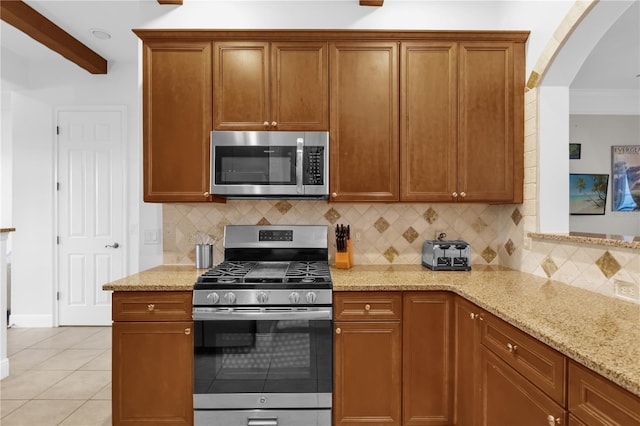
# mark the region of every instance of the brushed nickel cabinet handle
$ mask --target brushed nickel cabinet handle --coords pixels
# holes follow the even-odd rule
[[[337,197],[337,193],[335,192],[333,192],[332,195],[333,198]]]
[[[148,303],[147,308],[149,312],[154,311],[155,307],[155,305],[153,304],[149,304]]]
[[[277,126],[277,122],[276,121],[272,121],[271,124],[272,127],[276,127]]]
[[[458,193],[454,191],[452,194],[453,197],[456,198],[458,197]]]
[[[466,195],[466,191],[465,193],[464,191],[460,193],[460,195],[462,198],[466,197],[467,193]]]
[[[365,304],[364,308],[366,311],[370,311],[371,307],[369,304]]]
[[[515,345],[511,343],[507,343],[507,348],[510,353],[514,353],[516,352],[518,348],[517,345]]]
[[[339,328],[336,328],[336,334],[341,334],[341,328],[337,327]]]
[[[203,193],[204,197],[207,197],[211,194],[209,192],[205,192]]]
[[[184,330],[184,334],[186,335],[190,335],[191,333],[191,328],[187,328]]]
[[[270,126],[269,125],[269,122],[268,121],[264,121],[263,125],[266,127]]]

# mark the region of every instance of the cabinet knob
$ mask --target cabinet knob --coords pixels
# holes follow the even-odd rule
[[[547,417],[547,421],[549,426],[553,426],[557,424],[561,424],[561,420],[558,416],[558,418],[556,418],[552,415],[548,415]]]
[[[186,335],[190,335],[191,333],[191,328],[187,328],[184,330],[184,334]]]
[[[473,321],[474,320],[478,317],[478,314],[472,313],[470,313],[470,317]]]
[[[333,198],[337,197],[337,193],[335,192],[334,192],[331,194]]]
[[[336,334],[341,334],[341,328],[337,327],[339,328],[336,328]]]
[[[270,126],[269,125],[269,122],[268,121],[264,121],[263,125],[266,127]]]
[[[147,308],[149,312],[154,311],[155,307],[155,305],[153,304],[149,304],[148,303]]]
[[[460,192],[460,197],[464,198],[467,195],[466,192],[462,191],[464,192]]]
[[[515,345],[511,343],[507,343],[507,348],[510,353],[514,353],[516,352],[518,348],[517,345]]]
[[[366,311],[370,311],[371,307],[369,304],[365,304],[364,308]]]
[[[456,198],[458,197],[458,193],[454,191],[452,194],[453,197]]]
[[[211,194],[208,192],[204,192],[203,195],[205,197],[207,197]]]
[[[272,127],[276,127],[277,126],[277,122],[276,121],[272,121],[271,124]]]

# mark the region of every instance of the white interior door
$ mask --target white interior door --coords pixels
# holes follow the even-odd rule
[[[103,284],[122,277],[126,250],[124,238],[124,166],[123,162],[124,108],[116,110],[61,110],[57,112],[58,126],[58,231],[59,235],[58,254],[58,321],[60,325],[111,325],[111,293],[101,289]]]

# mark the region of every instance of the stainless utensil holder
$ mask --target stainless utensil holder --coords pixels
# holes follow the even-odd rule
[[[213,267],[213,244],[195,244],[195,264],[197,269],[207,269]]]

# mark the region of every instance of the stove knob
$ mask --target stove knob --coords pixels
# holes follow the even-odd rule
[[[310,292],[306,294],[306,301],[310,304],[312,304],[316,302],[317,296],[314,292]]]
[[[212,304],[217,304],[220,298],[218,294],[214,292],[210,292],[206,297],[208,301]]]
[[[259,292],[257,295],[257,299],[259,303],[263,304],[267,303],[269,297],[268,293],[264,292]]]
[[[291,303],[295,304],[299,302],[300,298],[300,297],[299,293],[295,292],[293,292],[289,295],[289,299]]]
[[[234,304],[236,300],[236,296],[233,292],[230,292],[226,293],[224,297],[225,297],[227,303],[230,304]]]

